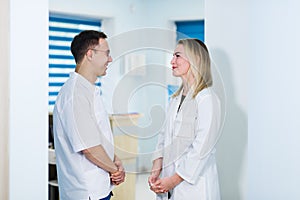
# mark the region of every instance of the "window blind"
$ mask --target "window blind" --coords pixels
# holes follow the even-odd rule
[[[186,38],[196,38],[204,42],[204,20],[196,20],[194,21],[179,21],[175,22],[176,28],[177,26],[176,32],[177,30],[177,42],[179,39]]]
[[[95,30],[100,31],[101,27],[101,20],[97,19],[66,15],[62,15],[50,13],[49,16],[49,94],[48,92],[49,100],[48,104],[49,106],[49,112],[52,112],[54,107],[55,101],[60,89],[65,82],[68,78],[70,73],[74,71],[76,65],[73,57],[70,50],[71,41],[73,40],[74,36],[84,30]],[[100,78],[98,79],[95,85],[101,86]]]

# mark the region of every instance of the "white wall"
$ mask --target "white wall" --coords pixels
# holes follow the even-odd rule
[[[248,97],[248,71],[250,64],[249,55],[250,51],[249,46],[249,35],[247,5],[244,1],[232,0],[226,1],[213,0],[215,1],[206,1],[205,6],[205,12],[206,42],[209,47],[216,71],[220,73],[224,85],[226,98],[222,97],[223,101],[225,100],[226,116],[222,135],[218,144],[217,151],[217,155],[221,185],[221,189],[223,200],[242,200],[246,199],[247,190],[246,186],[247,176],[247,143],[248,137],[247,133]]]
[[[299,11],[300,5],[299,1],[295,0],[282,1],[276,0],[270,0],[260,1],[256,0],[250,3],[250,14],[251,18],[250,25],[251,35],[250,39],[251,43],[250,82],[249,126],[249,170],[248,195],[249,199],[264,200],[280,200],[284,199],[295,200],[300,199],[300,161],[299,157],[300,147],[299,143],[300,139],[299,129],[300,119],[300,105],[299,107],[300,97],[299,89],[300,81],[299,77],[300,71],[299,65],[300,27],[300,15]]]
[[[10,8],[9,12],[10,22],[10,27],[7,31],[10,33],[8,50],[9,52],[9,65],[4,67],[10,70],[8,74],[9,84],[9,200],[26,199],[30,200],[39,199],[47,199],[48,160],[47,147],[48,134],[47,115],[48,111],[47,107],[48,101],[48,2],[32,0],[25,1],[19,0],[10,0]]]
[[[300,97],[298,90],[299,82],[299,63],[298,59],[300,41],[299,36],[300,29],[298,20],[300,16],[298,11],[300,6],[297,0],[283,1],[270,0],[262,1],[245,1],[233,0],[227,1],[215,0],[206,2],[206,34],[207,42],[211,49],[214,60],[223,75],[227,97],[227,113],[226,122],[218,150],[223,199],[234,200],[246,199],[253,200],[277,200],[288,199],[295,200],[300,198],[300,192],[298,188],[300,180],[300,164],[299,157],[300,147],[298,143],[300,136],[298,127],[300,110],[298,104]],[[249,126],[247,129],[247,115],[249,111]],[[247,149],[247,140],[250,144]]]

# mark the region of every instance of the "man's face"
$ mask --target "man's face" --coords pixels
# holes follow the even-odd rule
[[[98,76],[104,76],[106,73],[107,67],[110,62],[112,62],[112,58],[110,55],[110,51],[109,46],[106,40],[101,38],[99,40],[99,45],[95,46],[92,50],[93,51],[92,62],[94,69],[95,74]]]

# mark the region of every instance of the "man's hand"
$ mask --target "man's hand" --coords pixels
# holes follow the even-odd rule
[[[124,183],[125,177],[125,171],[121,161],[116,155],[114,161],[114,162],[118,169],[118,171],[113,173],[112,173],[110,177],[112,182],[114,185],[118,185],[122,183],[123,181]]]

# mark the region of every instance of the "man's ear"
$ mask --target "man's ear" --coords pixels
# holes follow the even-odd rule
[[[93,55],[93,54],[92,50],[88,50],[86,54],[87,59],[90,60],[92,59]]]

